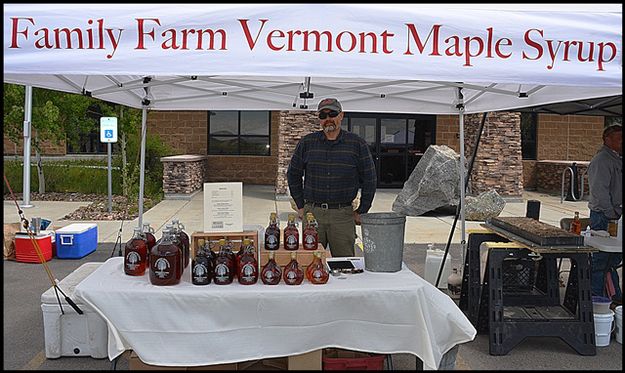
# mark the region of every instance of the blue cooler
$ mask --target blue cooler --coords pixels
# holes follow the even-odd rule
[[[58,258],[67,259],[81,258],[96,250],[98,241],[97,234],[97,224],[93,223],[73,223],[56,231],[56,254]]]

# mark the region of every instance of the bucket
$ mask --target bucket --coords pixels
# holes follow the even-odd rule
[[[361,215],[361,225],[363,238],[365,270],[373,272],[396,272],[401,270],[403,254],[405,222],[405,216],[395,213],[367,213]]]
[[[610,342],[610,337],[613,330],[613,322],[614,314],[611,310],[610,313],[598,314],[594,314],[595,337],[596,341],[596,346],[601,347],[608,346]]]
[[[596,314],[605,314],[613,312],[610,309],[611,302],[610,298],[599,296],[592,296],[593,309],[593,313]]]
[[[436,249],[428,249],[426,252],[426,256],[424,274],[424,279],[433,285],[435,285],[444,255],[444,251]],[[451,257],[449,254],[446,258],[445,263],[438,287],[440,288],[447,289],[447,280],[451,273]]]
[[[619,306],[615,308],[615,329],[616,341],[621,344],[622,344],[623,333],[622,326],[622,306]]]

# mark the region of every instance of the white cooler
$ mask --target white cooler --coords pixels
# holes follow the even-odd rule
[[[102,264],[90,262],[82,265],[58,283],[60,288],[84,313],[79,315],[66,301],[62,293],[58,292],[63,308],[64,313],[62,315],[55,291],[52,287],[42,294],[41,299],[44,325],[45,351],[47,358],[58,358],[62,356],[90,356],[94,358],[108,358],[107,344],[108,333],[106,323],[102,317],[88,306],[77,302],[74,293],[75,287]]]

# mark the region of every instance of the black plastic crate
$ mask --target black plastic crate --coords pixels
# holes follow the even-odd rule
[[[502,273],[503,291],[507,293],[514,292],[514,293],[523,292],[531,292],[535,286],[536,280],[536,262],[531,259],[516,259],[512,260],[504,260],[502,264]]]

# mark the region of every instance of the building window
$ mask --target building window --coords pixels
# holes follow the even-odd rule
[[[271,115],[269,111],[209,111],[208,120],[208,155],[247,155],[270,156],[270,119]]]
[[[522,159],[527,160],[537,160],[537,131],[538,113],[527,113],[523,112],[521,115],[521,137],[522,155]]]

